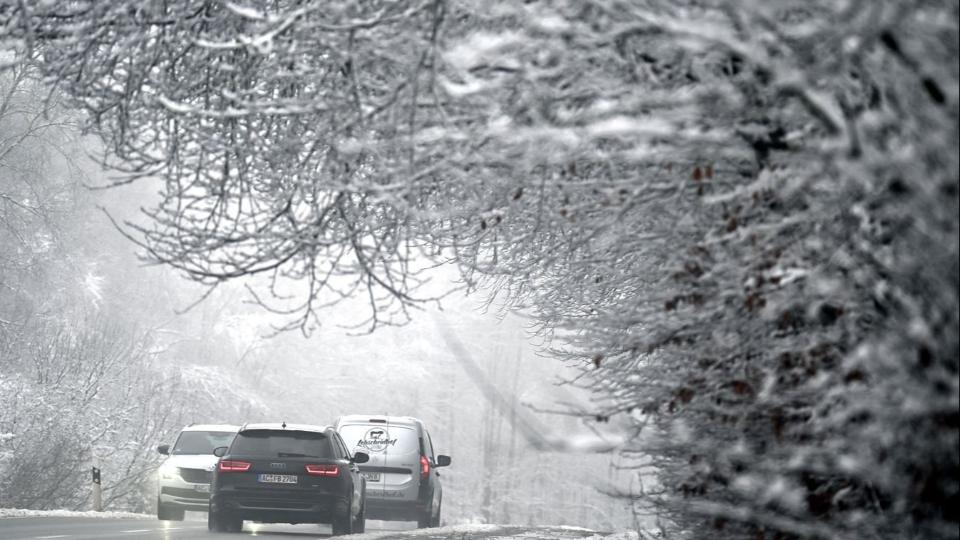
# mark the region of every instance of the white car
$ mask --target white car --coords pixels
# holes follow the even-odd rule
[[[350,415],[337,418],[336,427],[351,454],[361,452],[369,455],[368,462],[358,466],[366,481],[366,496],[365,517],[371,519],[397,521],[417,521],[420,528],[439,526],[441,520],[442,488],[437,468],[451,465],[450,456],[435,454],[431,438],[422,421],[416,418],[372,415]]]
[[[183,520],[185,510],[207,512],[212,475],[219,458],[212,453],[215,448],[229,446],[238,432],[240,426],[228,425],[191,425],[184,428],[179,434],[173,446],[165,444],[158,446],[158,453],[168,456],[158,468],[158,484],[157,515],[160,520]]]

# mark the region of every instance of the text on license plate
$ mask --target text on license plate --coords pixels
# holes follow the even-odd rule
[[[258,482],[267,483],[297,484],[297,475],[268,474],[258,474]]]
[[[380,473],[378,472],[362,472],[361,474],[368,480],[366,481],[375,482],[379,482],[380,480]]]
[[[210,485],[208,484],[195,484],[194,487],[195,491],[202,493],[209,493],[210,491]]]

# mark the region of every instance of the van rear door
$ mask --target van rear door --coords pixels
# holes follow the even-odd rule
[[[376,423],[355,423],[341,425],[338,430],[348,448],[354,453],[359,451],[370,454],[370,459],[367,463],[360,465],[360,470],[367,479],[367,497],[399,501],[404,500],[416,500],[418,493],[419,458],[420,454],[419,442],[416,430],[411,426]]]
[[[383,478],[383,497],[398,500],[415,501],[418,497],[420,461],[420,445],[417,431],[413,426],[399,425],[391,425],[389,428],[391,440],[395,441],[385,449],[387,466]]]

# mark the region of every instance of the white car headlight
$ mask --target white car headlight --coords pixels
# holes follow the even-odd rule
[[[171,480],[175,478],[178,474],[177,467],[173,465],[167,465],[165,464],[160,467],[158,471],[160,479],[165,480]]]

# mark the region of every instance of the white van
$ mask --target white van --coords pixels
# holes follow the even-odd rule
[[[215,448],[229,446],[239,430],[239,426],[229,425],[191,425],[182,429],[172,447],[166,444],[160,445],[157,449],[160,454],[168,456],[159,467],[158,474],[157,517],[161,520],[182,521],[186,510],[207,512],[212,474],[219,458],[212,453]]]
[[[403,417],[368,415],[350,415],[338,418],[335,427],[351,453],[362,452],[369,455],[369,461],[359,467],[366,480],[366,518],[371,519],[399,521],[417,521],[420,528],[439,526],[442,506],[442,486],[436,468],[450,465],[450,456],[435,454],[431,438],[422,421],[412,417]]]

